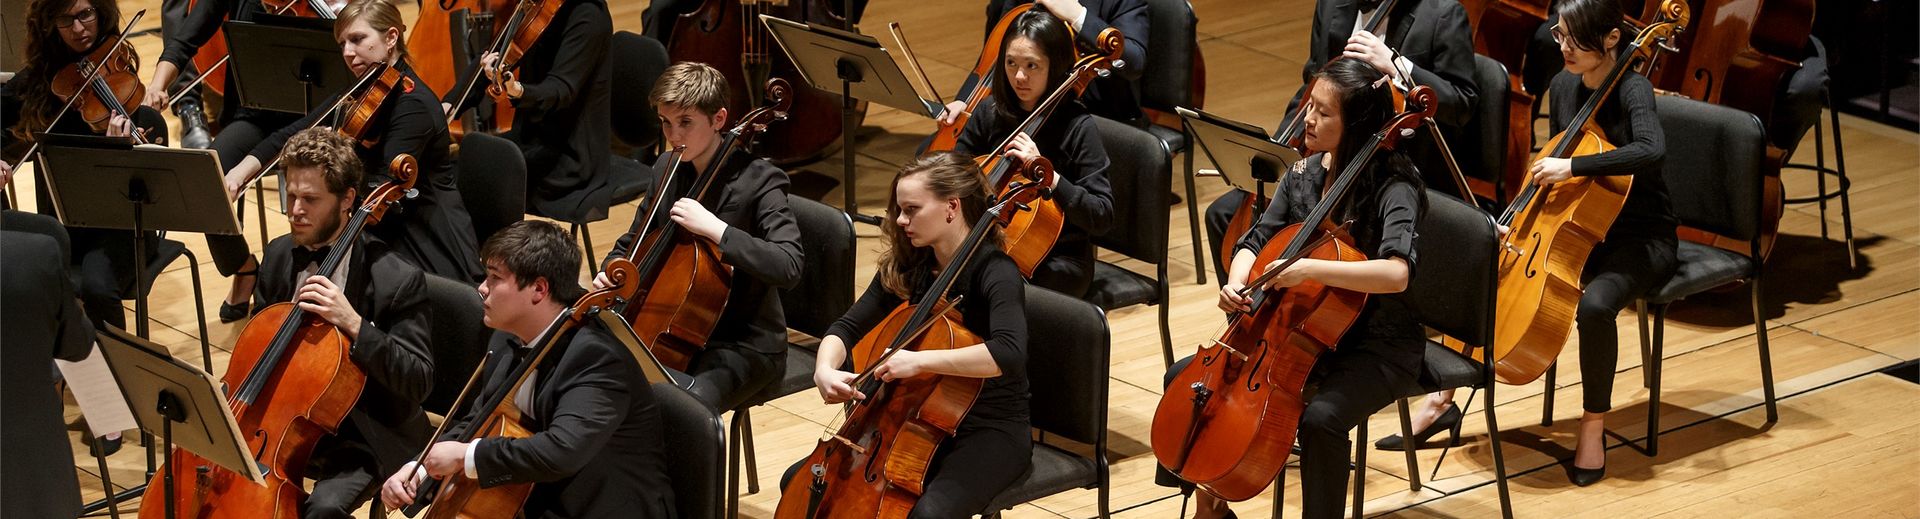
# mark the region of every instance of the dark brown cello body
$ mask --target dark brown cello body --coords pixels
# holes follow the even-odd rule
[[[937,123],[937,127],[926,150],[927,153],[952,150],[957,144],[958,135],[963,131],[979,103],[990,97],[994,78],[1001,68],[1000,47],[1006,30],[1015,18],[1033,8],[1035,4],[1027,3],[1014,6],[1003,13],[983,42],[982,49],[971,72],[972,77],[977,78],[977,84],[967,98],[955,100],[964,102],[966,107],[955,116],[951,124]]]
[[[648,218],[627,258],[637,264],[639,293],[621,311],[636,332],[663,365],[683,371],[688,369],[694,355],[704,349],[730,297],[732,267],[722,262],[717,244],[687,232],[679,225],[667,220],[665,209],[676,201],[665,196],[680,163],[683,146],[670,152],[667,171],[637,218]],[[717,189],[724,189],[721,171],[729,156],[747,147],[774,122],[787,119],[793,92],[787,81],[777,78],[767,82],[765,99],[771,104],[746,114],[737,125],[725,133],[708,166],[692,182],[687,197],[707,205]]]
[[[1285,289],[1260,289],[1274,276],[1302,258],[1338,261],[1364,261],[1368,257],[1356,248],[1343,227],[1333,228],[1328,219],[1358,175],[1367,174],[1367,164],[1379,149],[1393,147],[1433,113],[1436,104],[1430,87],[1417,87],[1409,99],[1409,107],[1419,105],[1419,111],[1396,115],[1343,170],[1307,218],[1277,232],[1258,253],[1254,272],[1242,294],[1253,299],[1250,312],[1233,315],[1223,337],[1203,347],[1171,381],[1156,408],[1151,433],[1151,445],[1161,466],[1223,499],[1237,502],[1251,498],[1269,485],[1284,466],[1307,403],[1301,391],[1319,355],[1334,348],[1365,307],[1366,294],[1328,286],[1311,280]]]
[[[335,430],[359,398],[366,376],[349,358],[350,342],[335,326],[286,302],[267,307],[249,321],[236,341],[224,380],[231,412],[264,474],[263,485],[181,449],[173,448],[165,465],[152,478],[142,499],[140,518],[167,519],[170,508],[180,518],[297,518],[307,494],[302,483],[315,442]],[[409,190],[418,174],[413,157],[401,154],[391,165],[393,180],[373,191],[348,222],[339,239],[353,240]],[[342,266],[348,247],[338,247],[322,262],[317,275],[329,275]],[[168,476],[177,488],[173,502],[168,504],[164,490]]]
[[[766,84],[769,79],[781,78],[793,85],[791,114],[798,120],[809,121],[806,126],[794,125],[773,129],[754,151],[776,164],[785,165],[812,161],[838,150],[841,141],[842,123],[842,98],[837,94],[814,88],[807,83],[787,54],[780,49],[758,17],[763,14],[799,22],[821,23],[852,32],[850,17],[837,11],[843,2],[836,0],[705,0],[697,10],[679,17],[666,44],[672,62],[692,61],[710,64],[725,76],[730,89],[730,113],[745,113],[748,107],[764,104],[759,92],[751,86]]]
[[[1537,98],[1522,87],[1527,56],[1536,30],[1548,18],[1549,0],[1463,0],[1462,5],[1466,8],[1474,32],[1473,36],[1476,52],[1494,59],[1505,67],[1508,77],[1506,86],[1508,100],[1507,113],[1509,131],[1506,137],[1506,171],[1495,172],[1505,189],[1521,185],[1529,165],[1528,156],[1532,146],[1534,104]],[[1468,179],[1477,196],[1504,202],[1502,198],[1511,193],[1497,193],[1494,187],[1476,179]],[[1484,89],[1493,89],[1495,85],[1480,85]]]

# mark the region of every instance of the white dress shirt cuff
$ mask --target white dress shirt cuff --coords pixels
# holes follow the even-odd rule
[[[481,440],[477,439],[469,443],[464,458],[464,476],[468,479],[477,480],[478,478],[475,456],[477,447]]]

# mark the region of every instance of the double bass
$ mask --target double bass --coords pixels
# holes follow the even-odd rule
[[[745,113],[748,107],[766,104],[751,85],[761,85],[776,77],[800,86],[791,93],[791,114],[798,120],[808,121],[809,125],[774,128],[754,152],[781,166],[812,161],[838,150],[842,132],[855,129],[842,127],[842,97],[808,85],[791,59],[779,49],[759,17],[764,14],[799,22],[820,23],[853,32],[852,15],[838,11],[846,0],[705,0],[695,11],[676,17],[669,40],[664,42],[672,62],[694,61],[709,64],[724,75],[730,90],[728,112]],[[855,125],[863,115],[865,103],[856,103]]]
[[[1047,122],[1054,110],[1069,99],[1082,93],[1094,78],[1108,74],[1113,67],[1122,65],[1123,36],[1117,28],[1107,28],[1097,36],[1101,53],[1080,57],[1068,77],[1035,108],[990,154],[977,157],[976,161],[988,176],[988,187],[1004,197],[1023,166],[1006,154],[1009,146],[1020,134],[1035,135]],[[1019,267],[1024,277],[1030,277],[1056,244],[1064,228],[1065,216],[1057,202],[1049,196],[1044,196],[1030,203],[1030,209],[1014,213],[1006,226],[1003,248]]]
[[[1498,318],[1492,350],[1495,376],[1510,385],[1530,383],[1553,365],[1570,332],[1581,295],[1581,272],[1595,245],[1605,237],[1624,204],[1632,183],[1632,176],[1574,177],[1552,185],[1541,185],[1529,178],[1497,222],[1511,229],[1501,241],[1496,308]],[[1639,32],[1604,80],[1569,122],[1566,130],[1551,138],[1534,161],[1599,154],[1613,149],[1594,116],[1635,63],[1653,58],[1667,40],[1685,27],[1691,14],[1683,0],[1665,0],[1661,18]]]
[[[1160,465],[1227,501],[1245,501],[1267,487],[1284,466],[1306,405],[1302,390],[1319,355],[1333,349],[1364,308],[1367,295],[1310,281],[1278,291],[1259,288],[1303,258],[1338,261],[1366,261],[1342,225],[1334,228],[1328,219],[1379,150],[1394,148],[1432,114],[1438,102],[1430,87],[1416,87],[1409,95],[1408,108],[1376,132],[1341,172],[1306,219],[1279,230],[1257,256],[1254,276],[1240,293],[1252,300],[1250,311],[1231,316],[1227,331],[1219,339],[1203,345],[1187,366],[1175,375],[1155,409],[1150,443]]]
[[[367,378],[350,357],[351,341],[333,325],[289,302],[263,308],[240,332],[223,378],[231,413],[265,479],[260,485],[181,448],[174,448],[142,494],[141,519],[299,517],[299,505],[305,501],[304,477],[315,442],[334,432],[357,401]],[[418,175],[417,164],[411,155],[400,155],[389,165],[393,179],[370,192],[339,233],[339,242],[350,243],[410,192]],[[330,276],[341,268],[351,247],[335,247],[320,264],[314,275]],[[190,490],[166,495],[175,482]]]
[[[644,218],[626,258],[638,266],[634,284],[641,288],[620,311],[663,365],[686,372],[694,355],[703,350],[729,299],[732,268],[721,260],[717,244],[693,235],[667,219],[667,210],[675,201],[666,196],[675,179],[685,145],[670,150],[665,171],[647,205],[635,217]],[[693,179],[686,196],[707,205],[722,181],[722,168],[733,153],[746,148],[774,122],[788,118],[792,90],[785,80],[777,78],[768,81],[766,98],[771,104],[754,110],[724,134],[708,166]]]
[[[941,271],[923,297],[912,303],[901,303],[850,351],[855,368],[861,373],[850,383],[868,398],[844,403],[842,425],[822,439],[801,464],[801,470],[785,485],[774,517],[781,519],[852,518],[905,518],[922,495],[929,466],[941,443],[955,433],[983,387],[984,379],[941,375],[924,375],[885,383],[873,371],[900,350],[928,351],[960,348],[982,343],[981,337],[966,328],[958,309],[960,298],[950,300],[945,296],[983,246],[990,227],[1003,223],[1006,209],[1017,210],[1049,186],[1054,174],[1044,158],[1023,165],[1023,179],[976,221],[949,265]]]
[[[607,263],[606,272],[610,285],[606,288],[587,293],[558,316],[532,342],[532,349],[520,363],[509,366],[511,383],[483,400],[462,402],[489,364],[483,360],[451,408],[456,412],[474,405],[483,410],[454,441],[469,443],[482,438],[527,438],[533,435],[523,422],[527,413],[515,404],[512,397],[532,378],[534,371],[571,331],[586,325],[598,312],[610,310],[631,297],[635,293],[634,265],[624,259],[616,259]],[[516,483],[484,488],[476,481],[458,475],[446,479],[431,481],[419,488],[414,502],[402,511],[409,517],[414,517],[424,508],[428,519],[511,519],[518,517],[533,489],[534,483]],[[444,422],[435,436],[437,442],[448,422]],[[425,449],[414,460],[417,465],[426,453]]]

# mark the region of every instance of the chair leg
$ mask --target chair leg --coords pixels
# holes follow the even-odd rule
[[[727,464],[728,495],[726,503],[726,517],[737,517],[739,502],[740,447],[740,438],[742,431],[741,414],[737,411],[730,422],[727,444],[728,455]]]
[[[1417,463],[1417,458],[1413,441],[1413,432],[1411,426],[1410,410],[1407,398],[1402,398],[1396,402],[1399,413],[1401,434],[1403,450],[1407,462],[1410,490],[1416,492],[1422,491],[1422,484]],[[1364,450],[1365,446],[1361,444],[1360,448]]]
[[[1201,237],[1199,209],[1194,177],[1194,153],[1191,135],[1187,135],[1189,145],[1187,150],[1182,153],[1185,169],[1184,180],[1186,197],[1185,202],[1189,214],[1190,234],[1193,251],[1196,276],[1196,284],[1202,285],[1206,284],[1206,274],[1207,270],[1206,251]]]
[[[1486,417],[1489,440],[1492,451],[1498,496],[1500,501],[1503,519],[1512,519],[1513,515],[1503,454],[1496,417],[1494,390],[1496,386],[1491,370],[1488,370],[1484,381],[1485,391],[1485,402],[1483,410]]]
[[[753,438],[750,408],[742,408],[737,413],[740,420],[741,430],[738,435],[742,444],[742,455],[747,482],[748,494],[757,494],[760,490],[757,472],[757,463]]]
[[[1353,471],[1353,492],[1351,497],[1352,505],[1351,518],[1356,519],[1364,518],[1365,485],[1366,457],[1367,451],[1365,447],[1368,434],[1368,421],[1363,419],[1357,427],[1357,441],[1355,445],[1355,455]]]
[[[1650,364],[1650,344],[1647,313],[1647,306],[1645,300],[1636,300],[1635,306],[1639,324],[1640,352],[1642,360],[1643,387],[1651,389],[1653,383],[1653,379],[1649,370],[1643,368]]]
[[[583,255],[586,259],[589,272],[598,272],[597,260],[595,258],[594,249],[589,227],[584,224],[575,223],[571,224],[572,232],[581,238],[584,245]]]
[[[1820,213],[1820,232],[1822,240],[1829,239],[1829,224],[1826,218],[1828,206],[1825,166],[1824,124],[1816,115],[1813,128],[1816,144],[1816,161],[1814,170],[1817,186],[1817,202]]]
[[[1286,482],[1286,469],[1284,464],[1277,474],[1274,483],[1275,488],[1272,507],[1272,519],[1282,519],[1282,512],[1284,508],[1284,498]]]
[[[1651,305],[1654,323],[1652,335],[1651,362],[1644,368],[1650,372],[1653,382],[1650,392],[1647,421],[1648,425],[1645,454],[1650,457],[1657,455],[1657,441],[1660,430],[1659,425],[1661,391],[1662,381],[1661,372],[1664,354],[1664,323],[1667,306],[1666,304]]]
[[[1557,362],[1551,364],[1545,374],[1543,408],[1541,422],[1541,427],[1547,427],[1552,425],[1553,410],[1556,388]]]
[[[1750,296],[1754,313],[1756,331],[1758,339],[1758,350],[1767,416],[1767,423],[1776,423],[1778,419],[1776,397],[1770,351],[1768,331],[1762,316],[1760,307],[1762,296],[1761,280],[1757,276],[1750,281],[1751,289]]]
[[[254,182],[254,189],[256,197],[256,210],[258,217],[258,231],[263,249],[270,242],[267,229],[266,208],[265,210],[266,200],[264,193],[263,180]]]
[[[1841,203],[1843,222],[1843,231],[1846,243],[1850,268],[1857,268],[1858,253],[1854,238],[1851,220],[1850,199],[1850,181],[1845,164],[1843,142],[1839,114],[1833,107],[1831,88],[1826,93],[1831,124],[1833,129],[1834,151]]]
[[[211,351],[205,314],[205,308],[199,270],[196,257],[190,249],[183,252],[189,263],[190,272],[194,296],[199,336],[202,352],[202,362],[204,370],[210,373],[214,372],[211,360]]]
[[[1159,300],[1157,304],[1159,317],[1159,329],[1163,354],[1163,360],[1164,366],[1170,369],[1174,359],[1171,344],[1169,325],[1170,290],[1167,278],[1167,266],[1164,260],[1158,266],[1158,280]]]

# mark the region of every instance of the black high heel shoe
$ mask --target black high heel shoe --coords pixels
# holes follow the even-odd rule
[[[1447,409],[1430,424],[1426,428],[1415,434],[1415,448],[1426,443],[1428,439],[1443,430],[1448,431],[1450,436],[1448,446],[1458,446],[1461,427],[1463,419],[1463,413],[1457,405],[1449,403]],[[1401,451],[1406,449],[1405,440],[1398,435],[1390,435],[1376,441],[1374,445],[1378,450],[1389,451]]]
[[[251,295],[248,300],[237,304],[227,303],[222,301],[218,313],[219,318],[222,323],[230,323],[245,319],[250,313],[251,307]],[[235,273],[233,277],[248,276],[256,276],[258,271],[257,267],[253,270]]]
[[[1604,478],[1606,470],[1604,465],[1597,468],[1584,468],[1574,465],[1570,460],[1567,465],[1568,476],[1570,481],[1577,486],[1582,487],[1586,487],[1598,482]]]

